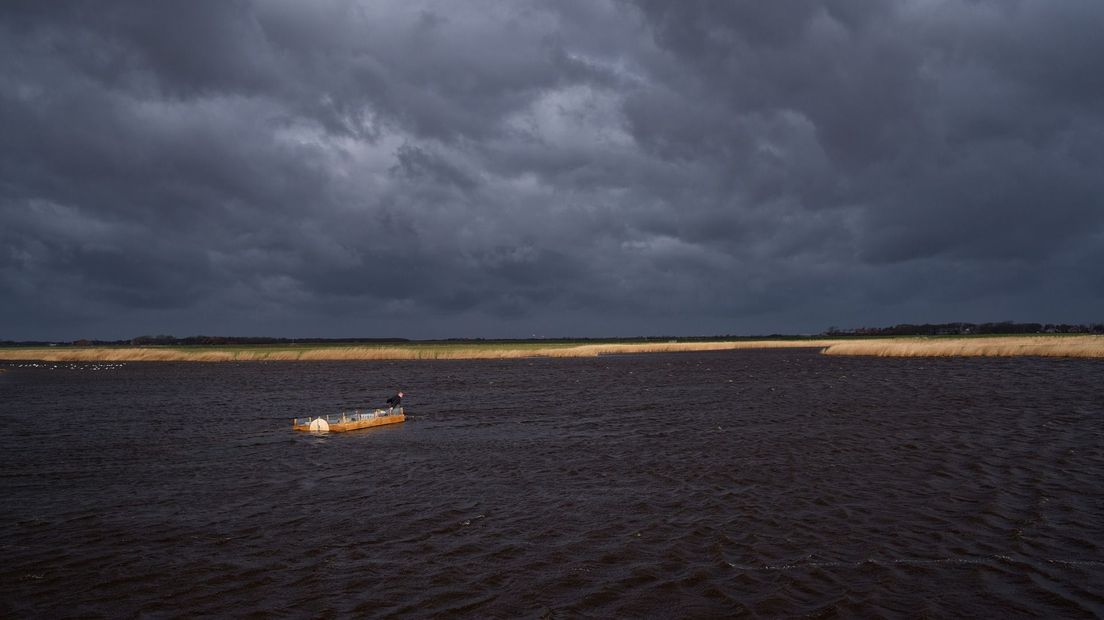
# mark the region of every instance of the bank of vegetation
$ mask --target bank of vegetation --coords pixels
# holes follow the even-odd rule
[[[201,362],[264,361],[423,360],[510,359],[541,357],[591,357],[606,355],[670,352],[803,347],[824,347],[832,341],[820,339],[778,340],[630,342],[583,343],[567,341],[551,342],[529,341],[470,343],[426,343],[412,342],[393,344],[308,344],[260,346],[149,346],[143,347],[123,346],[109,347],[83,346],[17,347],[0,349],[0,360],[36,360],[54,362],[129,362],[162,361]]]
[[[1030,336],[1003,336],[968,338],[957,337],[939,338],[909,338],[844,340],[830,344],[822,352],[828,355],[853,356],[908,357],[999,357],[1022,356],[1104,358],[1104,335],[1069,335],[1061,336],[1034,335]]]
[[[830,332],[817,337],[781,336],[742,339],[736,337],[602,340],[469,340],[415,341],[396,339],[329,340],[325,339],[297,340],[266,338],[216,338],[200,336],[183,339],[161,336],[111,342],[79,341],[72,343],[0,343],[0,360],[62,362],[231,362],[276,361],[417,360],[453,360],[579,357],[626,354],[749,349],[818,348],[826,355],[901,357],[992,356],[1026,356],[1104,358],[1104,334],[1093,331],[1096,326],[1076,326],[1089,331],[1020,333],[1015,335],[991,335],[986,332],[965,334],[908,336]],[[923,332],[943,330],[942,326],[921,326]],[[911,331],[898,325],[894,332]],[[968,324],[946,324],[960,327]]]

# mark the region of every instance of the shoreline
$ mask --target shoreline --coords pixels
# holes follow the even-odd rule
[[[652,343],[560,344],[467,344],[341,345],[265,346],[163,347],[38,347],[0,349],[0,361],[87,362],[224,362],[275,361],[370,361],[518,359],[535,358],[583,358],[604,355],[760,349],[819,348],[822,354],[840,356],[912,357],[1008,357],[1031,356],[1085,358],[1104,358],[1104,335],[1026,335],[1022,336],[949,337],[909,337],[848,339],[709,341]]]
[[[147,362],[324,361],[481,360],[543,358],[584,358],[604,355],[773,348],[823,348],[832,341],[825,340],[763,341],[709,341],[695,342],[520,345],[498,344],[419,344],[374,346],[308,345],[297,347],[206,347],[191,350],[183,347],[44,347],[0,349],[0,361],[91,362]]]

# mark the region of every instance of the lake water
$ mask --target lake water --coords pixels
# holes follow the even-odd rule
[[[261,616],[698,617],[725,615],[1068,617],[1104,616],[1104,361],[1048,359],[891,359],[826,357],[808,349],[506,361],[189,364],[5,364],[0,377],[0,617],[257,615]],[[406,391],[406,424],[324,436],[292,432],[289,418],[381,404],[396,388]]]

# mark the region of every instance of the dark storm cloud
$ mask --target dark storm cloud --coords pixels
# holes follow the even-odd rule
[[[4,3],[0,8],[0,189],[0,338],[126,337],[148,332],[454,336],[817,331],[828,326],[952,320],[1095,321],[1104,309],[1104,149],[1103,7],[1097,2],[800,1],[796,2],[364,2]]]

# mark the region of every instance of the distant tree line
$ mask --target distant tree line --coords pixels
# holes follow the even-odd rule
[[[120,344],[129,344],[133,346],[190,346],[239,345],[283,345],[306,344],[349,343],[391,343],[408,342],[408,339],[398,338],[344,338],[338,339],[316,338],[294,338],[215,336],[194,336],[179,338],[167,335],[140,336]]]
[[[1104,334],[1104,323],[1083,324],[1019,323],[1006,321],[985,323],[900,324],[888,327],[829,328],[817,336],[824,337],[982,335],[1016,334]],[[348,344],[381,344],[415,342],[405,338],[293,338],[221,336],[192,336],[180,338],[169,335],[144,335],[126,340],[102,340],[82,339],[70,342],[48,341],[22,341],[0,340],[0,347],[69,345],[76,346],[197,346],[242,345]],[[416,341],[425,343],[446,342],[508,343],[515,342],[584,342],[597,343],[620,342],[683,342],[716,340],[801,339],[808,335],[776,334],[745,336],[727,335],[701,336],[662,336],[615,338],[575,338],[571,337],[512,339],[454,338],[430,341]]]
[[[90,346],[204,346],[227,345],[283,345],[306,344],[367,343],[394,343],[409,342],[409,339],[397,338],[342,338],[338,339],[316,338],[295,338],[212,336],[194,336],[178,338],[170,335],[145,335],[125,340],[106,340],[82,339],[69,342],[45,341],[22,341],[0,340],[0,346],[52,346],[57,345]]]
[[[848,329],[830,328],[823,334],[829,336],[927,336],[950,335],[1043,334],[1104,334],[1104,323],[1084,324],[1018,323],[1005,321],[1001,322],[975,324],[962,322],[935,324],[900,324],[889,327],[863,327]]]

